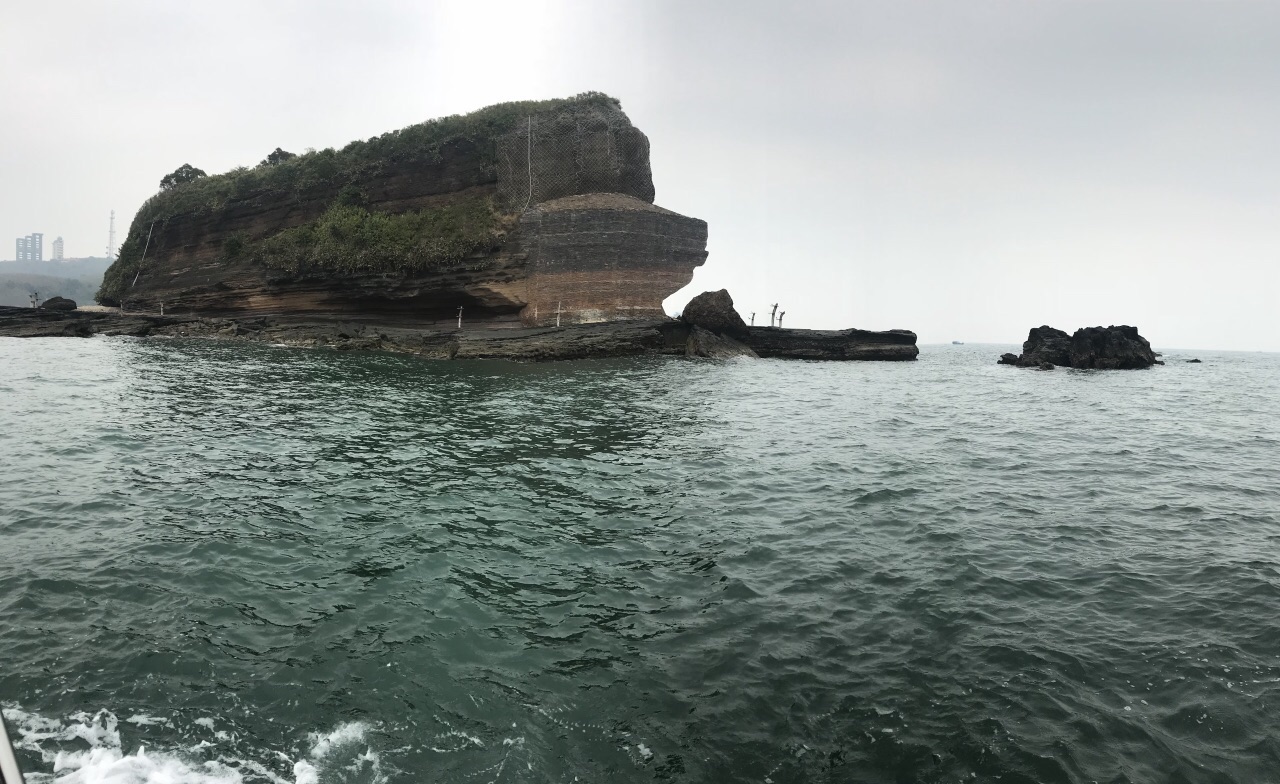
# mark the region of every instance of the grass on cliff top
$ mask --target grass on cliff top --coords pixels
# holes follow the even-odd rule
[[[126,294],[141,266],[147,233],[155,221],[157,230],[172,216],[195,213],[215,213],[233,202],[265,195],[287,195],[320,185],[352,185],[389,167],[407,162],[438,158],[443,145],[460,140],[472,141],[479,148],[484,166],[496,166],[496,139],[514,129],[519,120],[537,113],[595,107],[618,110],[621,102],[603,93],[589,92],[565,99],[500,103],[465,115],[456,115],[435,119],[362,141],[353,141],[338,151],[332,148],[304,153],[279,163],[237,168],[223,174],[200,178],[157,193],[145,202],[134,217],[125,241],[121,244],[116,261],[107,271],[97,298],[101,302],[118,302]],[[460,241],[455,235],[441,236],[436,243],[424,234],[417,241],[425,246],[443,249],[428,256],[435,259],[450,254]],[[282,260],[289,254],[271,252],[263,258]],[[425,219],[419,226],[427,231],[435,223]],[[365,260],[391,258],[377,254]],[[344,262],[344,268],[357,262]],[[392,235],[401,230],[388,230]]]

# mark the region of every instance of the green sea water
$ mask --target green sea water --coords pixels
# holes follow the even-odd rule
[[[1167,365],[1147,371],[1030,371],[994,365],[1004,346],[924,346],[918,363],[636,360],[534,364],[455,362],[195,341],[0,339],[0,701],[30,781],[99,782],[960,782],[1262,782],[1280,778],[1280,355],[1166,351]]]

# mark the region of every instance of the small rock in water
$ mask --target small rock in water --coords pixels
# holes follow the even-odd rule
[[[1046,364],[1081,369],[1126,369],[1145,368],[1164,363],[1157,359],[1148,341],[1139,334],[1137,328],[1130,326],[1088,327],[1079,329],[1072,335],[1045,325],[1030,330],[1021,355],[1003,354],[999,363],[1044,369]]]

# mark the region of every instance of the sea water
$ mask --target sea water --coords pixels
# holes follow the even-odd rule
[[[195,341],[0,339],[0,704],[31,782],[385,782],[748,781],[1253,782],[1280,778],[1280,355],[1164,350],[1167,365],[1144,371],[1033,371],[995,365],[1006,346],[923,346],[919,363],[712,362],[664,358],[536,364],[455,362]]]

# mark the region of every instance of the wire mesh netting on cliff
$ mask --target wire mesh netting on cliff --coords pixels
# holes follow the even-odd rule
[[[532,115],[521,120],[513,130],[498,139],[497,154],[499,189],[507,205],[520,212],[542,202],[570,195],[593,193],[621,193],[652,202],[654,195],[647,138],[621,112],[590,106],[557,112]]]

